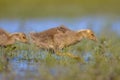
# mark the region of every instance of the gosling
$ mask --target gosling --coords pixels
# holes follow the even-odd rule
[[[78,58],[78,57],[68,53],[69,54],[64,54],[59,52],[60,50],[64,48],[78,43],[84,38],[91,39],[89,40],[97,41],[96,36],[95,36],[93,31],[89,29],[82,30],[76,31],[74,31],[68,28],[63,25],[60,26],[46,30],[42,32],[30,32],[30,34],[31,42],[33,43],[40,48],[45,49],[49,49],[54,51],[57,55],[66,56],[66,55],[70,57],[77,58]]]
[[[12,45],[13,44],[17,41],[25,43],[29,42],[28,41],[28,40],[25,34],[20,32],[14,33],[11,34],[2,29],[0,29],[0,46],[5,46]]]

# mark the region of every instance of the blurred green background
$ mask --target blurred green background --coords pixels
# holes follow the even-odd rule
[[[0,18],[36,18],[53,17],[79,17],[89,15],[107,15],[118,16],[120,13],[120,0],[0,0]]]

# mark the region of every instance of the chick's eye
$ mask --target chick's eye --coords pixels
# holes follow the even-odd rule
[[[94,34],[91,34],[91,36],[94,36]]]
[[[23,39],[25,39],[25,36],[23,36]]]

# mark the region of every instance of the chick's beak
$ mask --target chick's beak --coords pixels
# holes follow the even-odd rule
[[[95,36],[92,40],[96,42],[98,41],[96,37]]]

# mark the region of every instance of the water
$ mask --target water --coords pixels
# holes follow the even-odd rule
[[[50,28],[59,26],[60,25],[64,25],[73,30],[77,30],[81,29],[92,28],[92,31],[93,29],[96,33],[96,34],[100,32],[103,27],[106,27],[111,28],[116,32],[119,34],[120,34],[119,29],[120,31],[120,19],[115,19],[113,20],[106,17],[82,17],[84,18],[76,19],[78,18],[74,19],[68,19],[60,18],[62,19],[54,18],[50,19],[48,18],[42,19],[38,19],[22,20],[16,20],[18,19],[14,20],[4,19],[0,20],[0,28],[2,28],[8,31],[9,32],[13,32],[20,31],[29,33],[31,31],[37,31],[35,32],[43,31]]]

